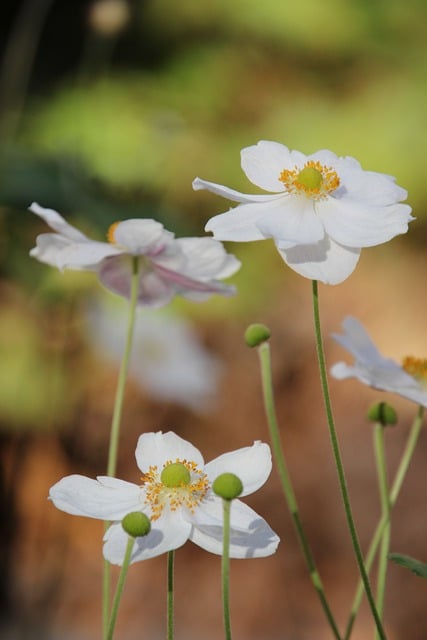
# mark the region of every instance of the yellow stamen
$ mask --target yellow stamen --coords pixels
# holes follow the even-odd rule
[[[150,506],[152,511],[151,520],[155,520],[160,517],[164,508],[168,506],[171,511],[175,511],[179,508],[183,507],[188,508],[192,513],[203,500],[209,488],[209,482],[206,474],[198,468],[195,462],[177,458],[174,460],[167,460],[163,466],[163,469],[159,472],[156,465],[150,466],[148,471],[141,476],[142,485],[145,490],[145,503]],[[180,483],[179,486],[168,486],[162,482],[161,477],[162,472],[171,465],[181,465],[187,469],[190,475],[190,481]]]
[[[115,244],[116,243],[115,236],[115,231],[120,222],[116,222],[111,225],[110,226],[107,232],[107,239],[111,244]]]
[[[412,376],[417,380],[421,382],[427,383],[427,359],[423,359],[412,356],[408,356],[403,359],[402,366],[405,371]]]
[[[340,181],[338,174],[330,167],[324,166],[318,161],[311,160],[306,162],[302,169],[296,167],[292,170],[284,169],[280,174],[279,179],[284,185],[288,192],[295,195],[304,195],[315,200],[324,199],[339,187]]]

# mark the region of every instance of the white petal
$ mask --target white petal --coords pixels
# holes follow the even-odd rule
[[[113,235],[115,244],[121,245],[133,255],[153,253],[157,253],[173,240],[174,234],[165,230],[162,224],[152,219],[130,219],[118,223],[114,230]]]
[[[277,241],[283,241],[294,245],[301,244],[314,244],[321,240],[325,235],[325,231],[321,221],[316,213],[311,199],[304,197],[286,195],[281,198],[263,206],[264,212],[263,216],[258,219],[256,225],[264,236],[273,238]]]
[[[278,537],[261,516],[239,500],[234,500],[231,505],[230,556],[234,558],[246,558],[263,557],[271,555],[276,551],[279,541]],[[223,549],[223,524],[222,501],[218,499],[198,508],[194,515],[192,532],[190,536],[190,540],[207,551],[221,556]]]
[[[261,487],[266,481],[270,474],[272,466],[270,447],[266,444],[256,440],[252,446],[243,448],[223,454],[205,465],[205,470],[211,482],[218,476],[223,473],[232,473],[238,476],[242,482],[243,486],[242,496],[252,493]]]
[[[398,204],[382,207],[370,206],[365,203],[350,199],[346,197],[338,198],[330,197],[323,201],[316,203],[316,210],[323,224],[328,235],[337,242],[346,246],[359,248],[377,245],[387,241],[399,234],[407,233],[408,223],[412,219],[410,215],[411,209],[408,205]]]
[[[83,243],[69,243],[57,256],[57,262],[60,269],[66,268],[73,269],[94,269],[106,258],[120,254],[121,252],[118,248],[108,243],[89,240]]]
[[[377,364],[383,359],[380,353],[374,344],[369,335],[363,326],[356,318],[350,316],[345,318],[342,324],[344,330],[344,334],[332,334],[333,339],[346,349],[360,362],[369,366]]]
[[[99,477],[95,480],[79,475],[72,475],[64,478],[57,483],[50,489],[49,496],[57,508],[70,514],[84,516],[106,520],[116,520],[121,519],[128,513],[140,509],[142,504],[142,496],[141,489],[137,485],[114,478],[106,477]]]
[[[272,195],[254,194],[244,194],[240,192],[216,183],[203,180],[197,177],[194,180],[192,184],[194,190],[206,190],[216,194],[234,202],[244,203],[255,202],[263,202],[268,201],[273,197]]]
[[[271,192],[284,192],[284,185],[279,179],[281,172],[285,169],[293,169],[295,164],[291,157],[291,153],[287,147],[279,143],[270,141],[260,141],[255,145],[242,149],[241,154],[241,165],[243,170],[248,178],[252,183],[265,190]]]
[[[144,472],[148,471],[150,465],[155,465],[160,471],[168,460],[180,459],[195,462],[200,469],[204,469],[204,460],[199,450],[190,443],[172,432],[163,433],[159,432],[154,433],[152,432],[143,434],[139,437],[135,453],[137,464],[140,470]]]
[[[179,518],[161,518],[152,522],[152,527],[150,532],[147,536],[137,537],[132,552],[131,563],[155,557],[171,550],[176,549],[183,545],[189,538],[191,530],[191,525]],[[107,531],[104,537],[104,545],[103,552],[104,556],[111,564],[122,565],[128,540],[128,536],[123,529],[121,523],[115,523]]]
[[[353,248],[346,248],[334,242],[331,238],[326,237],[315,245],[302,245],[289,248],[280,249],[280,243],[277,244],[280,254],[288,266],[301,275],[313,280],[318,280],[326,284],[335,285],[345,280],[354,271],[360,255],[360,250]]]
[[[344,186],[346,191],[350,198],[367,203],[373,206],[384,206],[396,203],[407,199],[407,191],[396,184],[394,176],[368,171],[364,171],[359,168],[357,169],[350,165],[346,164],[337,166],[341,181]]]
[[[42,207],[36,203],[33,202],[28,209],[40,217],[53,229],[70,240],[77,242],[83,242],[88,241],[88,238],[81,232],[73,226],[67,223],[63,217],[59,213],[52,209]]]
[[[49,233],[47,234],[42,234],[37,236],[36,241],[36,246],[30,252],[30,256],[35,258],[44,263],[59,269],[63,269],[61,255],[65,249],[69,247],[71,241],[67,238],[58,234]]]
[[[241,267],[241,262],[234,256],[227,253],[221,243],[209,237],[192,237],[188,238],[181,238],[176,241],[182,250],[186,258],[185,273],[194,279],[206,280],[226,278],[234,274]]]

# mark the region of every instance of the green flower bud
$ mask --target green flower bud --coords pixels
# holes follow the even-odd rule
[[[271,334],[270,329],[266,325],[260,324],[252,324],[245,330],[245,340],[246,344],[250,347],[256,347],[269,339]]]
[[[191,475],[189,470],[184,464],[180,462],[170,463],[162,470],[160,478],[162,483],[167,487],[172,488],[178,487],[189,484],[191,480]]]
[[[243,489],[243,485],[240,479],[235,474],[229,473],[223,473],[217,477],[213,483],[212,488],[215,494],[227,500],[231,500],[238,497],[242,493]]]
[[[379,423],[383,426],[392,425],[396,424],[397,420],[397,413],[394,408],[390,405],[384,402],[380,402],[371,406],[368,412],[367,416],[370,421]]]
[[[151,524],[150,520],[144,513],[140,512],[131,512],[125,516],[122,520],[122,527],[127,534],[133,537],[138,537],[147,535],[151,529]]]

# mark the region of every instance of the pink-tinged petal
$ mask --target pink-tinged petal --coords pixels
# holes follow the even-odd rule
[[[223,197],[234,202],[238,202],[244,204],[254,202],[266,202],[277,196],[258,194],[245,194],[219,184],[203,180],[197,177],[194,180],[192,184],[194,190],[206,190]]]
[[[316,211],[322,222],[327,234],[337,242],[345,246],[359,248],[373,246],[383,243],[400,234],[406,233],[408,229],[408,223],[413,219],[410,215],[411,209],[408,205],[402,204],[390,205],[386,207],[372,207],[345,197],[339,198],[330,197],[327,200],[316,202]]]
[[[190,237],[188,238],[180,238],[176,241],[186,258],[185,273],[198,280],[206,280],[227,278],[235,273],[241,267],[241,262],[234,256],[227,253],[221,243],[209,237],[195,238]]]
[[[262,220],[270,210],[271,205],[275,213],[277,209],[276,203],[284,199],[283,195],[277,196],[270,196],[268,201],[263,203],[254,202],[237,206],[228,212],[217,215],[210,219],[204,229],[213,233],[215,239],[244,242],[260,240],[264,240],[265,236],[258,227],[258,222]]]
[[[113,232],[113,237],[114,243],[125,248],[130,253],[134,255],[157,253],[164,249],[174,238],[174,234],[165,230],[162,224],[152,219],[130,219],[118,223]]]
[[[199,450],[190,443],[172,432],[163,433],[161,432],[151,433],[143,433],[139,438],[135,453],[137,465],[142,472],[146,472],[152,464],[157,466],[160,471],[165,463],[169,460],[181,459],[195,462],[198,467],[204,469],[204,460]]]
[[[279,179],[281,174],[284,169],[294,169],[295,161],[291,158],[291,153],[287,147],[279,143],[270,141],[260,141],[255,145],[242,149],[241,154],[241,166],[244,172],[250,181],[257,186],[267,191],[277,193],[284,192],[284,185]]]
[[[262,517],[249,507],[239,500],[234,500],[231,505],[230,550],[230,558],[247,558],[264,557],[274,554],[279,543],[279,538]],[[192,517],[193,528],[190,536],[190,540],[207,551],[218,555],[222,555],[223,545],[223,524],[222,501],[220,499],[213,501],[208,501],[206,505],[202,505]]]
[[[269,203],[267,208],[264,204],[264,215],[258,219],[256,225],[264,236],[273,238],[277,241],[282,241],[294,244],[314,244],[321,240],[325,236],[325,231],[321,221],[317,216],[311,199],[303,197],[284,196],[279,200]]]
[[[146,536],[136,538],[131,557],[131,563],[133,563],[158,556],[169,551],[181,547],[189,538],[191,530],[191,525],[178,516],[173,517],[162,517],[152,522],[152,527],[150,533]],[[121,523],[115,523],[107,531],[104,537],[104,545],[103,552],[104,556],[111,564],[122,565],[128,540],[128,536],[123,529]]]
[[[52,209],[42,207],[36,203],[33,202],[28,209],[40,217],[54,230],[65,237],[75,242],[85,242],[89,240],[85,235],[73,226],[67,223],[59,213]]]
[[[223,454],[205,465],[205,470],[211,483],[222,473],[232,473],[238,476],[242,482],[243,486],[242,496],[250,494],[260,488],[266,481],[270,474],[272,466],[270,447],[266,444],[256,440],[252,446],[243,448]]]
[[[50,488],[49,497],[57,508],[70,514],[105,520],[120,520],[129,512],[142,509],[143,501],[143,495],[140,487],[132,483],[109,477],[99,477],[95,480],[79,475],[72,475],[64,478]]]
[[[163,281],[174,288],[174,293],[196,300],[203,300],[213,294],[220,294],[225,296],[234,295],[235,291],[235,286],[224,284],[221,282],[211,280],[209,281],[194,279],[183,274],[168,270],[156,264],[152,266],[154,271]]]
[[[280,249],[280,243],[276,243],[280,254],[288,266],[301,275],[313,280],[318,280],[326,284],[335,285],[343,281],[352,273],[356,266],[360,255],[360,249],[343,247],[333,241],[331,238],[326,237],[315,245],[303,245]]]

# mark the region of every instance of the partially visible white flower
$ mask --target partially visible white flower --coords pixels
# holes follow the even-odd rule
[[[333,334],[333,338],[354,356],[355,361],[353,365],[349,365],[343,362],[336,363],[331,369],[331,373],[336,379],[356,378],[363,383],[376,389],[395,393],[427,408],[427,361],[410,357],[405,358],[402,366],[391,359],[384,358],[377,349],[362,325],[358,320],[352,317],[348,317],[343,321],[344,334]]]
[[[233,473],[239,477],[243,485],[242,496],[251,494],[265,483],[271,471],[271,452],[267,444],[256,441],[253,445],[224,454],[206,464],[198,449],[172,432],[141,434],[136,449],[136,462],[142,473],[140,484],[135,484],[106,476],[99,477],[95,480],[79,475],[73,475],[63,478],[50,489],[49,496],[57,508],[73,515],[85,516],[113,522],[104,538],[104,556],[110,563],[122,565],[128,538],[121,525],[122,518],[130,512],[140,511],[146,514],[153,523],[148,536],[136,538],[131,562],[148,559],[178,548],[190,540],[207,551],[221,555],[223,530],[222,501],[212,490],[212,483],[221,473]],[[263,518],[240,500],[233,500],[231,511],[230,556],[234,558],[264,557],[273,554],[280,540]]]
[[[93,241],[65,221],[59,213],[33,203],[30,207],[31,211],[42,218],[56,232],[38,235],[35,246],[29,254],[42,262],[61,269],[87,270],[95,271],[104,286],[118,295],[129,298],[133,257],[139,257],[139,280],[138,303],[145,306],[159,307],[168,303],[176,294],[197,301],[205,300],[213,294],[232,295],[236,292],[233,286],[224,284],[219,280],[229,277],[239,269],[240,263],[234,256],[227,254],[222,245],[211,238],[176,238],[158,222],[150,219],[131,219],[113,224],[108,231],[108,242]]]
[[[145,310],[136,315],[130,369],[130,374],[140,385],[154,397],[162,400],[174,402],[198,411],[208,408],[217,391],[222,368],[218,360],[204,348],[198,339],[190,322],[184,318],[159,310]],[[90,306],[86,314],[90,341],[103,355],[116,361],[120,360],[123,354],[125,338],[124,332],[119,329],[126,326],[126,316],[125,309],[111,304],[107,302]]]
[[[330,284],[339,284],[352,273],[358,261],[361,249],[383,243],[407,231],[411,208],[399,202],[407,198],[407,192],[395,184],[394,178],[388,175],[363,170],[354,158],[336,156],[332,151],[322,150],[307,156],[298,151],[292,151],[282,144],[269,141],[261,141],[241,151],[241,166],[247,177],[253,184],[270,193],[266,195],[243,194],[227,187],[196,178],[193,183],[194,190],[205,189],[240,204],[233,209],[210,219],[205,228],[218,240],[249,241],[273,238],[281,256],[290,267],[303,276]]]

